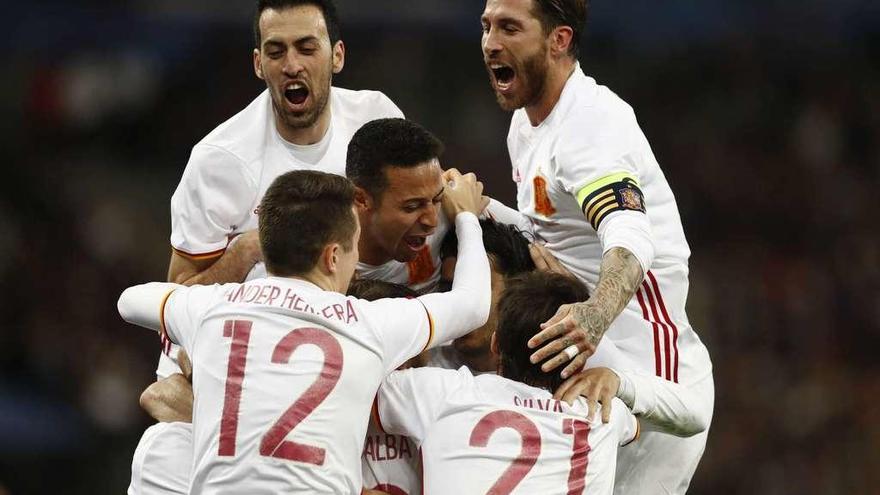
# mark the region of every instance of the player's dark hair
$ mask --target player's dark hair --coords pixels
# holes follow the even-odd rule
[[[385,281],[368,279],[356,279],[351,282],[348,291],[348,295],[361,299],[372,301],[385,298],[413,298],[418,297],[418,293],[406,286]]]
[[[545,35],[560,26],[569,26],[573,32],[571,43],[569,47],[569,54],[576,60],[579,55],[579,42],[586,23],[588,6],[588,0],[533,0],[532,14],[540,21]]]
[[[386,118],[371,121],[362,126],[354,135],[348,145],[346,164],[346,176],[357,186],[363,189],[379,200],[388,184],[385,168],[394,167],[411,168],[440,157],[443,151],[443,145],[441,141],[419,124],[405,119],[395,118]]]
[[[483,243],[487,254],[491,255],[494,269],[505,277],[509,277],[534,270],[536,268],[529,252],[529,240],[523,232],[515,226],[502,223],[492,219],[481,219],[480,223],[482,230]],[[441,258],[455,257],[457,253],[457,236],[454,230],[450,230],[443,242],[441,249]]]
[[[323,15],[328,32],[329,39],[332,47],[341,39],[341,34],[338,16],[336,7],[332,0],[258,0],[253,22],[253,27],[255,46],[258,50],[261,46],[261,35],[259,23],[262,13],[268,9],[279,11],[290,8],[306,5],[312,5],[320,9]]]
[[[352,208],[354,200],[354,188],[350,181],[338,175],[314,171],[290,171],[276,178],[265,193],[258,210],[260,243],[268,273],[280,276],[302,275],[312,270],[325,246],[331,243],[339,243],[347,253],[353,248],[352,238],[358,225]]]
[[[532,364],[529,359],[534,350],[527,347],[528,340],[541,331],[540,324],[551,318],[563,304],[585,301],[589,298],[587,287],[579,281],[571,277],[554,273],[535,271],[509,279],[498,303],[498,321],[496,336],[500,354],[501,376],[554,392],[562,382],[559,369],[548,372],[541,371],[542,362]]]

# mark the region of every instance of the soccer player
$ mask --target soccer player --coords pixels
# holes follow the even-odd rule
[[[168,277],[170,281],[189,285],[242,280],[261,257],[256,229],[257,221],[256,208],[265,190],[276,177],[289,170],[302,169],[344,174],[346,148],[351,137],[364,123],[377,118],[402,116],[400,110],[382,93],[374,91],[353,91],[331,86],[333,75],[342,71],[345,59],[345,46],[341,40],[337,13],[332,0],[258,0],[254,24],[253,68],[257,77],[265,81],[267,89],[242,111],[216,128],[194,147],[185,171],[171,201],[172,219],[171,243],[173,248]],[[229,241],[240,234],[241,238],[234,243]]]
[[[484,323],[489,309],[489,269],[476,216],[481,204],[481,190],[462,176],[448,191],[444,212],[455,220],[462,262],[452,292],[409,299],[390,299],[368,302],[344,296],[358,261],[357,241],[360,229],[354,207],[354,188],[346,178],[321,172],[291,171],[277,178],[260,202],[259,226],[261,247],[271,277],[238,284],[184,287],[176,284],[154,283],[128,288],[119,299],[119,312],[127,321],[160,331],[187,351],[193,363],[194,394],[193,429],[194,461],[189,491],[199,493],[235,492],[264,493],[303,490],[312,493],[359,493],[361,488],[360,460],[370,406],[382,377],[434,342],[454,338]]]
[[[554,313],[559,305],[586,299],[588,294],[583,284],[565,276],[536,272],[511,279],[498,304],[498,328],[492,339],[492,350],[499,355],[498,375],[486,374],[475,376],[465,367],[456,371],[437,368],[418,368],[392,373],[380,387],[376,407],[379,424],[386,432],[408,435],[419,443],[423,456],[424,487],[426,493],[512,493],[542,493],[611,494],[614,482],[614,473],[618,447],[638,438],[638,422],[625,406],[617,400],[608,423],[589,417],[588,405],[582,400],[572,405],[553,399],[552,392],[563,379],[556,373],[547,373],[530,361],[526,342],[533,336],[539,324]]]
[[[568,270],[589,285],[592,296],[589,301],[562,305],[528,344],[535,351],[531,358],[549,372],[562,367],[563,378],[580,371],[604,335],[643,370],[696,391],[701,403],[692,409],[706,412],[710,421],[714,394],[711,362],[707,350],[689,324],[685,310],[689,253],[674,196],[629,105],[583,72],[577,60],[579,39],[586,19],[586,0],[488,0],[482,16],[482,48],[490,82],[501,108],[514,112],[507,140],[517,191],[518,210],[532,221],[535,233]],[[705,447],[706,432],[686,440],[654,432],[646,434],[638,449],[623,452],[617,486],[618,493],[684,493]]]

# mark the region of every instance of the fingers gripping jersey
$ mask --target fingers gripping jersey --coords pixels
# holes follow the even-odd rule
[[[420,445],[423,455],[425,493],[487,493],[493,487],[500,493],[515,493],[570,494],[611,494],[613,488],[617,449],[637,437],[639,424],[623,403],[614,399],[611,423],[602,424],[601,419],[587,420],[587,406],[581,401],[573,407],[553,399],[549,392],[493,375],[473,376],[465,367],[457,371],[432,368],[421,368],[394,372],[382,383],[377,400],[380,426],[387,432],[408,435]]]

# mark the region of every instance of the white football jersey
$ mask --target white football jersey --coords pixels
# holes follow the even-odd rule
[[[421,454],[414,441],[405,436],[388,433],[381,430],[372,417],[368,429],[362,457],[363,481],[364,487],[368,489],[380,490],[391,495],[421,495],[422,491]]]
[[[187,350],[193,363],[194,411],[194,461],[191,490],[198,493],[232,493],[247,488],[247,493],[277,493],[298,488],[314,493],[357,493],[361,490],[360,457],[373,397],[383,376],[426,347],[432,333],[432,320],[421,299],[391,299],[367,302],[323,290],[306,281],[273,277],[244,283],[179,288],[170,294],[164,309],[167,336]]]
[[[194,146],[182,178],[171,200],[172,231],[171,246],[177,253],[190,258],[207,259],[220,256],[238,234],[257,228],[256,209],[267,188],[279,175],[292,170],[315,170],[344,175],[348,144],[355,132],[365,123],[380,118],[402,118],[403,114],[396,105],[379,91],[355,91],[333,87],[330,94],[331,116],[330,127],[321,142],[308,146],[297,146],[283,140],[276,129],[271,99],[267,89],[243,110],[219,126]],[[164,342],[156,376],[160,379],[181,371],[176,361],[177,349],[172,343]],[[247,276],[247,281],[267,276],[264,264],[258,262]]]
[[[567,82],[558,102],[548,117],[536,127],[532,126],[523,108],[513,114],[507,141],[516,183],[518,210],[531,220],[535,233],[564,266],[594,290],[598,280],[603,253],[615,246],[624,247],[638,255],[639,250],[627,245],[627,233],[607,227],[627,215],[647,215],[654,247],[654,255],[641,288],[606,333],[622,352],[638,364],[641,371],[649,371],[668,380],[685,383],[699,382],[711,371],[711,362],[704,346],[689,324],[685,309],[688,287],[688,259],[690,252],[682,227],[675,199],[630,106],[606,87],[598,84],[577,66]]]
[[[326,147],[326,151],[317,157],[311,156],[307,147],[294,147],[283,140],[277,132],[270,94],[267,89],[243,110],[219,126],[194,146],[181,180],[171,200],[172,231],[170,244],[179,253],[188,257],[207,258],[220,255],[234,236],[257,227],[256,209],[263,195],[275,178],[290,170],[314,170],[345,175],[348,142],[362,125],[372,120],[382,118],[403,117],[402,112],[384,94],[374,91],[355,91],[333,87],[330,93],[331,123],[323,142],[316,143],[314,147]]]
[[[450,224],[444,213],[438,208],[438,223],[434,233],[426,238],[426,243],[414,260],[404,263],[392,259],[381,265],[376,266],[358,262],[356,276],[364,279],[377,280],[404,285],[421,294],[433,292],[437,290],[440,279],[441,263],[441,249],[443,241],[450,229]]]
[[[131,483],[127,491],[128,495],[183,495],[188,493],[188,489],[192,462],[192,424],[179,422],[157,423],[146,429],[136,449],[133,457]]]
[[[587,406],[581,401],[572,406],[554,399],[549,392],[495,375],[474,376],[464,367],[456,371],[433,368],[420,368],[393,372],[381,385],[377,399],[378,424],[387,432],[408,435],[419,444],[422,452],[425,493],[479,493],[608,494],[612,493],[618,447],[638,437],[638,422],[621,401],[614,399],[611,422],[603,425],[600,415],[589,421]]]

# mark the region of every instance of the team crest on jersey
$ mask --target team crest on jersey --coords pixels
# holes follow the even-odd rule
[[[536,176],[533,180],[535,212],[548,218],[557,212],[551,200],[547,191],[547,180],[540,176]]]
[[[407,263],[408,272],[409,274],[408,285],[412,285],[422,283],[429,280],[434,273],[436,268],[434,264],[430,247],[427,245],[419,251],[415,259]]]
[[[623,188],[619,191],[621,202],[624,208],[635,210],[644,210],[642,203],[641,196],[639,192],[631,186]]]

